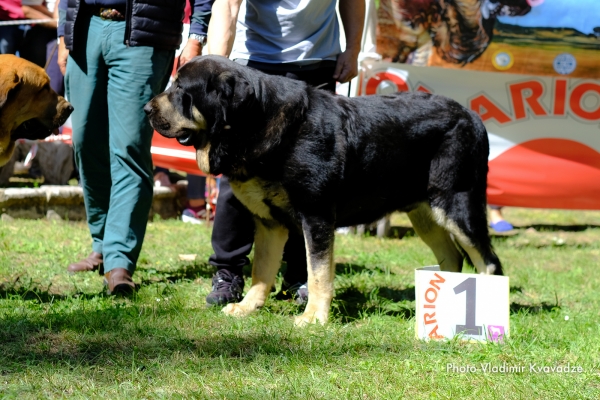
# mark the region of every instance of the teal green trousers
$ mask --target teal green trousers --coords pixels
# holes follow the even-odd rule
[[[78,20],[78,29],[74,38],[74,49],[70,52],[65,80],[66,93],[75,110],[72,115],[73,143],[83,189],[88,225],[91,233],[93,250],[104,255],[104,272],[117,268],[125,268],[133,274],[142,245],[153,195],[152,165],[150,149],[153,131],[142,108],[153,97],[163,91],[168,81],[174,58],[174,51],[160,50],[149,47],[129,47],[124,44],[125,22],[107,21],[95,16],[85,20]]]

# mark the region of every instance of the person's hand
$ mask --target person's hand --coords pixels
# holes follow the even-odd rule
[[[68,60],[69,51],[66,47],[64,41],[64,37],[61,36],[59,39],[58,52],[58,58],[57,63],[63,76],[64,76],[66,72],[67,58]]]
[[[337,82],[344,83],[348,82],[352,79],[358,75],[358,53],[354,51],[347,49],[347,50],[338,55],[335,71],[333,77]]]
[[[193,39],[188,39],[186,45],[181,53],[179,57],[179,66],[181,66],[188,62],[195,57],[202,53],[202,47],[201,43],[197,40]]]

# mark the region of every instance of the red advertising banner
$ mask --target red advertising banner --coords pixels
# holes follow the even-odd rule
[[[488,200],[490,204],[527,207],[585,209],[600,209],[600,81],[585,79],[571,79],[457,70],[379,62],[365,62],[360,95],[385,94],[401,90],[430,92],[451,97],[480,115],[488,130],[490,146],[488,185]]]
[[[488,200],[490,204],[545,208],[600,209],[600,74],[600,2],[593,0],[569,1],[565,0],[381,0],[377,14],[376,51],[383,57],[383,62],[364,62],[359,94],[366,95],[405,90],[420,90],[451,97],[480,115],[489,132],[490,146],[488,185]]]

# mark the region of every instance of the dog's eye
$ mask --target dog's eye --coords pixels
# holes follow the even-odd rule
[[[192,118],[192,109],[191,111],[192,105],[192,99],[190,95],[186,93],[184,93],[181,99],[182,103],[183,114],[188,118]]]

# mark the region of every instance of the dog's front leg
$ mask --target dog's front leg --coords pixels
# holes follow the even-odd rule
[[[254,259],[252,270],[252,285],[245,297],[240,303],[235,303],[229,304],[221,310],[227,314],[237,316],[245,316],[253,312],[264,305],[266,299],[270,292],[275,280],[276,275],[281,265],[283,249],[288,237],[288,229],[274,221],[263,221],[257,218],[256,223]]]
[[[333,261],[334,237],[334,227],[333,223],[326,222],[320,219],[305,219],[303,222],[303,231],[305,239],[307,256],[308,280],[308,290],[309,294],[308,301],[304,313],[295,320],[296,325],[301,326],[318,322],[324,324],[327,322],[331,303],[334,293],[334,281],[335,271]]]

